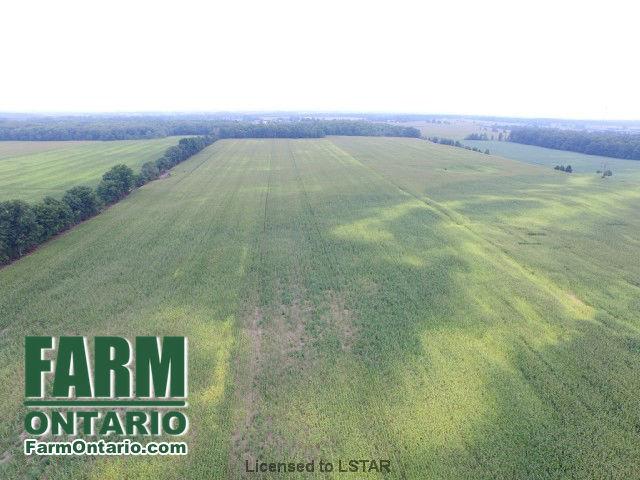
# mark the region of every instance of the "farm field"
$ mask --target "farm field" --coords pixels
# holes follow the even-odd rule
[[[90,143],[85,141],[0,141],[0,160],[13,157],[47,151],[56,149],[72,147]]]
[[[613,158],[547,148],[510,142],[486,141],[475,141],[465,140],[463,144],[479,148],[483,150],[488,148],[492,154],[524,162],[553,168],[556,165],[571,165],[574,171],[578,173],[587,173],[595,175],[596,170],[602,170],[603,163],[613,170],[615,176],[630,174],[634,179],[640,167],[638,161]]]
[[[403,125],[416,127],[420,130],[423,137],[431,137],[435,136],[439,137],[448,138],[455,140],[462,140],[468,135],[475,133],[480,134],[485,133],[490,137],[493,133],[497,138],[498,132],[492,132],[490,124],[484,124],[480,122],[475,122],[467,120],[452,120],[443,120],[447,123],[436,123],[421,121],[403,123]]]
[[[640,386],[640,240],[640,167],[602,182],[592,173],[565,175],[542,166],[415,139],[334,137],[302,140],[221,140],[175,168],[170,176],[144,186],[108,210],[0,271],[0,383],[11,384],[21,372],[23,336],[47,330],[50,335],[185,335],[189,337],[189,456],[177,457],[38,458],[21,456],[22,385],[0,397],[0,477],[5,478],[243,478],[244,460],[390,458],[393,478],[639,478]]]
[[[177,144],[179,136],[148,140],[135,140],[100,142],[13,142],[0,142],[0,201],[14,199],[37,201],[46,196],[61,197],[67,189],[79,185],[96,186],[104,172],[116,164],[124,163],[136,170],[145,162],[159,158],[169,146]]]

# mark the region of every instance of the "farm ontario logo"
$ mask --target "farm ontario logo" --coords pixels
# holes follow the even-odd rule
[[[29,455],[180,455],[188,453],[185,442],[148,441],[157,437],[165,439],[184,435],[188,429],[188,417],[180,410],[187,407],[187,386],[188,354],[186,337],[170,336],[165,337],[145,336],[136,337],[134,342],[122,337],[108,336],[95,336],[90,346],[89,338],[80,336],[27,336],[25,340],[25,406],[24,429],[28,435],[40,437],[48,441],[31,438],[24,439],[24,454]]]

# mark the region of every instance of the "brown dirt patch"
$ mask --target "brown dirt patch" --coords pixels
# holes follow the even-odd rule
[[[287,296],[280,293],[275,296],[281,299],[281,303],[257,307],[255,303],[247,309],[242,321],[246,350],[240,355],[234,368],[236,408],[233,419],[234,425],[228,459],[228,471],[231,476],[242,477],[245,461],[254,462],[267,452],[296,452],[300,458],[311,458],[318,453],[317,446],[307,445],[304,438],[287,438],[283,432],[287,430],[287,419],[273,416],[281,414],[284,399],[274,389],[281,388],[293,378],[312,374],[314,367],[322,358],[322,352],[316,346],[323,341],[310,333],[322,326],[318,334],[321,338],[326,335],[338,338],[342,352],[350,352],[356,339],[357,333],[352,313],[347,307],[344,295],[328,291],[318,306],[308,298],[307,293],[296,285],[288,285]],[[269,402],[264,399],[265,395],[271,396]]]

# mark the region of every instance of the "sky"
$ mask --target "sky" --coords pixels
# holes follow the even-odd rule
[[[26,112],[255,111],[317,111],[434,113],[569,118],[640,119],[639,2],[614,0],[603,2],[561,0],[512,1],[427,1],[289,0],[178,1],[114,0],[99,2],[67,0],[45,1],[4,1],[0,15],[0,43],[2,50],[0,76],[0,111]]]

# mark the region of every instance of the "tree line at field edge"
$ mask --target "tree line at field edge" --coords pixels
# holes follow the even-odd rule
[[[427,140],[433,143],[457,147],[472,151],[489,155],[490,153],[489,149],[483,150],[477,147],[473,147],[462,144],[460,141],[448,138],[438,137],[434,136],[432,137],[427,137]]]
[[[156,161],[143,164],[139,173],[135,175],[131,168],[124,164],[116,165],[106,172],[95,189],[87,186],[77,186],[67,190],[61,199],[47,197],[34,205],[21,200],[0,201],[0,265],[16,260],[55,235],[65,231],[73,226],[98,214],[102,208],[114,204],[130,193],[135,187],[139,187],[157,178],[166,171],[200,151],[215,141],[215,137],[208,136],[182,138],[177,145],[168,148],[162,157]]]
[[[159,138],[170,136],[201,135],[213,135],[219,138],[320,138],[330,135],[367,136],[420,137],[420,131],[413,127],[359,120],[345,120],[337,119],[325,120],[306,118],[290,121],[234,121],[196,118],[135,116],[133,117],[82,117],[42,118],[21,120],[0,118],[0,141],[12,140],[25,141],[98,140],[106,141]]]
[[[508,140],[512,142],[586,154],[633,160],[640,160],[640,134],[636,134],[616,132],[563,130],[554,128],[519,127],[511,129]]]

